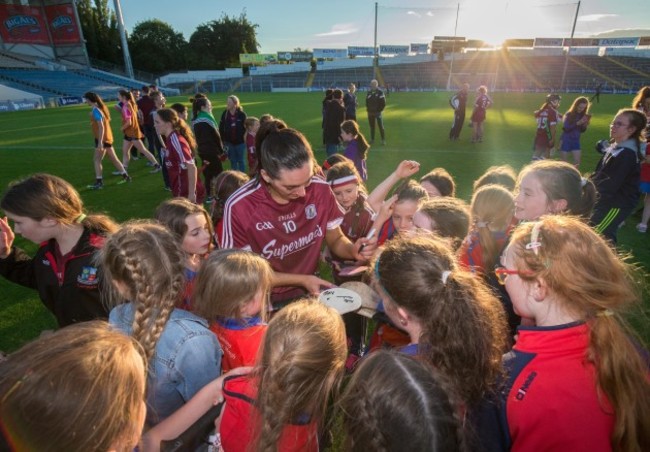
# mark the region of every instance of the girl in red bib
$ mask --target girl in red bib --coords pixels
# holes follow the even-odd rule
[[[271,267],[265,259],[251,252],[237,249],[221,249],[211,254],[203,264],[196,278],[193,302],[196,312],[201,316],[210,320],[210,328],[216,335],[224,351],[221,368],[226,372],[237,367],[254,365],[267,328],[266,317],[272,277]]]
[[[219,423],[219,430],[223,449],[230,452],[253,450],[310,451],[316,452],[319,448],[318,441],[319,425],[324,420],[327,403],[333,390],[339,386],[343,373],[347,351],[344,326],[340,316],[336,311],[315,300],[302,300],[286,307],[277,313],[270,323],[264,341],[262,351],[255,370],[250,375],[226,379],[223,389],[226,404]]]

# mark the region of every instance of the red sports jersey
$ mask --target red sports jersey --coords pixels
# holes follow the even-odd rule
[[[250,445],[253,439],[253,425],[255,418],[254,413],[257,394],[257,382],[245,376],[228,377],[224,380],[223,393],[226,404],[223,413],[219,429],[223,450],[230,452],[245,452],[250,450]],[[277,446],[277,451],[288,452],[318,452],[318,434],[316,422],[298,419],[294,423],[285,425],[280,436]]]
[[[345,214],[341,225],[341,229],[345,236],[349,238],[353,242],[367,235],[371,228],[375,217],[375,213],[367,202],[367,196],[363,193],[360,192],[355,203]]]
[[[166,138],[165,163],[169,177],[172,192],[175,197],[188,197],[189,192],[188,187],[188,178],[187,169],[188,165],[196,166],[190,147],[184,137],[174,131]],[[202,204],[206,196],[205,188],[200,179],[197,168],[196,188],[196,204]]]
[[[244,319],[232,319],[218,320],[210,324],[210,330],[214,332],[223,350],[223,354],[221,363],[223,372],[227,372],[232,369],[244,366],[254,366],[256,358],[267,328],[267,324],[262,321],[259,317]]]
[[[351,207],[345,214],[342,222],[340,226],[343,233],[350,241],[355,242],[360,238],[365,237],[371,229],[376,216],[375,213],[367,202],[367,197],[364,193],[359,192],[357,199]],[[331,253],[332,262],[332,271],[336,284],[340,284],[345,281],[361,280],[362,275],[358,275],[351,277],[340,277],[337,267],[341,268],[345,267],[345,260]]]
[[[328,230],[336,229],[342,222],[344,212],[337,202],[328,184],[318,177],[313,177],[311,183],[306,189],[306,196],[284,204],[279,204],[274,200],[265,184],[254,179],[237,190],[227,201],[224,212],[223,225],[223,233],[220,241],[222,248],[241,248],[253,251],[268,260],[271,266],[275,271],[284,273],[310,275],[316,271],[323,243]],[[300,294],[292,287],[274,287],[272,300],[277,301],[289,298],[289,292],[296,296]]]
[[[573,324],[549,327],[519,327],[517,341],[505,364],[511,373],[508,383],[505,411],[511,442],[511,450],[516,452],[573,450],[596,451],[611,451],[610,437],[616,420],[613,409],[606,396],[597,387],[596,368],[586,359],[589,342],[589,332],[587,324]]]
[[[553,108],[550,105],[545,108],[536,112],[535,116],[537,123],[537,135],[544,135],[550,138],[550,132],[549,127],[557,124],[562,118],[561,114],[557,110]]]

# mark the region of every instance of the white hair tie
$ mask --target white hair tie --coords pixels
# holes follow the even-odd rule
[[[452,271],[446,270],[448,271],[443,271],[441,276],[441,280],[444,286],[445,285],[446,285],[448,277],[450,276],[451,272]]]
[[[581,187],[583,188],[587,185],[588,181],[586,178],[582,177],[581,180]]]

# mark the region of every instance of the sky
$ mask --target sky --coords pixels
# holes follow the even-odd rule
[[[258,25],[257,34],[260,53],[320,48],[345,48],[349,46],[372,46],[374,41],[375,0],[249,0],[245,1],[201,0],[120,0],[126,29],[130,32],[138,22],[156,18],[168,23],[188,40],[198,25],[217,19],[224,13],[232,17],[245,13],[250,22]],[[462,36],[472,39],[481,39],[492,44],[499,44],[507,38],[570,37],[578,1],[548,0],[462,0],[455,1],[385,0],[379,2],[377,26],[378,44],[403,45],[428,42],[435,36]],[[586,37],[615,29],[650,29],[650,0],[581,0],[574,37]],[[457,8],[459,13],[456,26]]]

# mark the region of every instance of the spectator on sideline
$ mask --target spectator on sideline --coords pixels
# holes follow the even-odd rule
[[[211,190],[213,182],[216,178],[223,170],[222,159],[226,158],[222,139],[219,133],[219,128],[217,122],[212,113],[212,105],[210,100],[205,97],[200,97],[197,95],[192,100],[192,125],[197,144],[197,152],[202,161],[204,167],[203,174],[206,189]],[[208,200],[212,199],[211,195]]]
[[[449,133],[449,139],[453,141],[458,140],[463,127],[466,111],[466,106],[468,95],[468,91],[470,86],[468,83],[464,83],[461,89],[451,97],[449,102],[454,111],[454,121],[451,129]]]
[[[247,117],[242,108],[238,96],[230,95],[227,99],[227,106],[221,116],[219,124],[219,132],[223,141],[231,163],[231,169],[240,171],[246,173],[245,158],[246,145],[244,140],[246,131],[244,123]]]
[[[374,79],[370,81],[370,89],[366,96],[366,108],[370,127],[371,135],[370,145],[374,143],[375,133],[375,122],[379,128],[383,146],[385,143],[385,131],[383,121],[382,113],[386,105],[386,99],[382,90],[378,88],[378,81]]]
[[[154,156],[159,156],[158,148],[156,145],[157,138],[153,123],[152,111],[156,109],[155,103],[150,96],[150,88],[146,85],[142,87],[142,95],[136,102],[138,109],[138,118],[142,127],[147,143],[147,147]]]
[[[647,119],[645,113],[632,109],[621,109],[617,114],[610,125],[610,144],[604,151],[602,157],[598,163],[594,172],[590,177],[598,192],[598,196],[591,219],[591,223],[597,231],[616,244],[618,227],[633,211],[639,201],[640,165],[641,143],[645,141],[644,131],[647,125]]]
[[[325,111],[323,123],[323,139],[326,146],[326,152],[328,157],[336,153],[337,153],[340,141],[341,125],[346,118],[345,113],[345,108],[343,104],[343,92],[339,88],[333,91],[331,100],[326,102],[325,107]]]
[[[358,104],[357,98],[355,93],[356,91],[356,87],[354,83],[350,83],[348,87],[348,92],[346,92],[343,99],[346,111],[346,119],[351,120],[356,120],[356,111]]]

